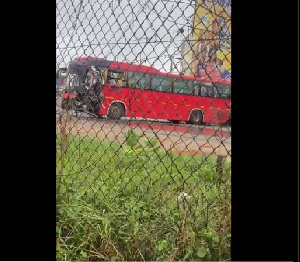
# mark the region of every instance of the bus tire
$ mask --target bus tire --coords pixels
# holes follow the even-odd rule
[[[189,122],[192,124],[197,125],[201,125],[203,122],[203,115],[202,111],[198,110],[193,110],[190,116]]]
[[[125,108],[123,104],[119,103],[113,103],[112,105],[111,103],[108,114],[108,118],[109,118],[117,120],[124,116],[125,116]]]

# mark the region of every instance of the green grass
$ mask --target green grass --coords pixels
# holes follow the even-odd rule
[[[93,139],[69,136],[68,151],[62,156],[60,150],[61,136],[57,136],[57,260],[200,260],[230,260],[231,214],[231,177],[230,164],[225,163],[224,172],[221,178],[216,173],[216,159],[211,157],[173,155],[169,152],[164,152],[158,148],[158,142],[155,138],[150,141],[144,137],[139,138],[134,132],[129,132],[126,145]],[[192,195],[188,202],[178,204],[177,197],[181,191]],[[139,144],[143,139],[145,146]]]

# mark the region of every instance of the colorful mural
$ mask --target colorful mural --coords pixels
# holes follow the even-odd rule
[[[184,74],[191,75],[214,78],[231,78],[231,1],[227,0],[196,0],[196,5],[195,14],[193,20],[193,31],[190,37],[183,43],[182,54],[182,70]],[[186,68],[188,64],[190,68]]]

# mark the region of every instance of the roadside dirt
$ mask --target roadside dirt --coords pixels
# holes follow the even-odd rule
[[[165,130],[165,127],[158,130],[151,129],[151,125],[145,128],[143,124],[139,125],[138,122],[133,126],[129,126],[126,121],[117,121],[98,119],[78,119],[72,116],[67,127],[68,132],[74,135],[78,135],[84,137],[103,139],[107,139],[111,141],[117,141],[124,144],[127,131],[128,132],[131,128],[139,135],[144,135],[149,138],[156,137],[159,139],[161,146],[165,149],[171,149],[174,153],[179,154],[206,155],[219,155],[226,156],[227,161],[231,161],[231,138],[229,137],[224,139],[217,137],[206,136],[202,133],[195,134],[185,133],[183,134],[175,131],[171,132]],[[60,132],[61,128],[59,121],[57,121],[57,132]],[[159,123],[161,126],[169,124],[166,123]],[[60,117],[66,118],[65,114]]]

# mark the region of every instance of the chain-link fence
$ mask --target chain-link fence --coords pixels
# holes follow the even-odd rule
[[[229,260],[231,235],[231,130],[230,126],[231,112],[231,1],[179,0],[102,0],[58,0],[56,6],[57,58],[56,71],[57,162],[57,260]]]

